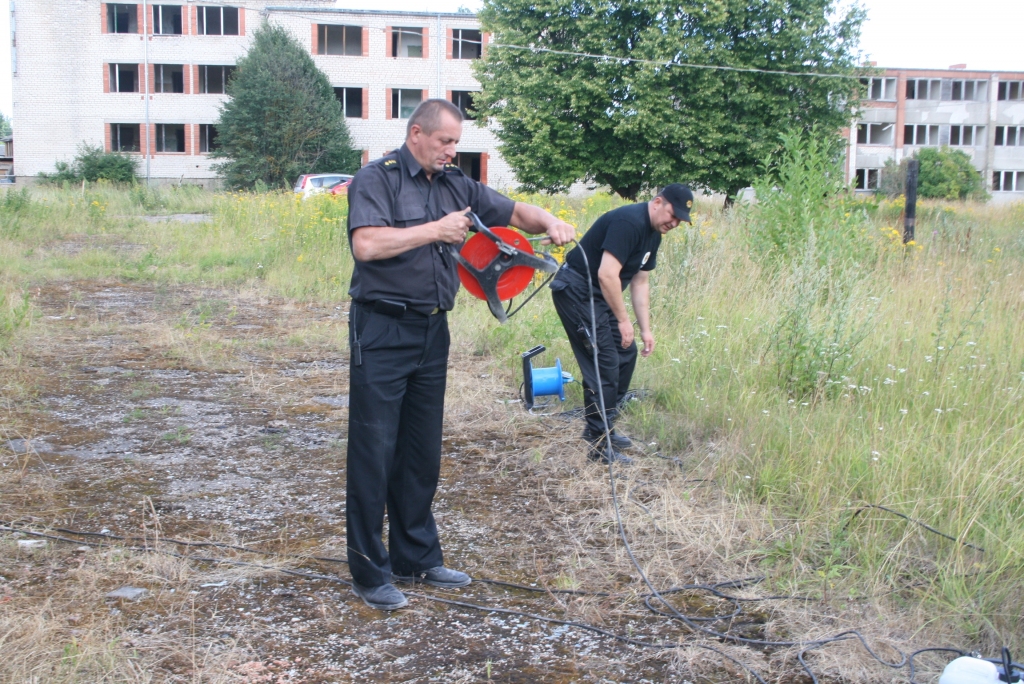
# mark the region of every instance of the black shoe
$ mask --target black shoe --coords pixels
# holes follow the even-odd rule
[[[633,445],[632,440],[613,429],[611,432],[611,443],[614,449],[619,450],[630,449]],[[596,434],[586,429],[583,434],[583,439],[593,444],[603,441],[605,435],[603,431]]]
[[[588,453],[589,460],[602,463],[606,465],[612,462],[622,465],[629,465],[633,463],[632,459],[612,448],[610,459],[608,449],[601,443],[592,445]]]
[[[352,586],[354,593],[362,599],[367,606],[376,609],[390,611],[399,609],[407,606],[408,601],[404,594],[397,589],[393,584],[386,584],[371,588],[363,587],[354,582]]]
[[[411,576],[404,576],[392,575],[396,581],[407,583],[422,583],[443,588],[456,588],[468,585],[473,581],[468,574],[440,566],[417,572]]]

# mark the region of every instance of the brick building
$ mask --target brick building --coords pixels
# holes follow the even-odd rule
[[[324,2],[306,0],[301,4],[275,4],[250,0],[223,5],[182,2],[175,4],[93,2],[89,0],[18,0],[13,17],[14,118],[18,121],[19,153],[14,172],[22,178],[54,170],[55,161],[72,159],[81,142],[141,154],[140,170],[155,180],[210,182],[215,178],[209,153],[217,144],[215,124],[224,95],[224,84],[238,58],[247,51],[253,29],[265,20],[283,26],[308,48],[315,62],[328,76],[343,107],[355,147],[362,149],[364,162],[381,156],[403,142],[407,116],[423,98],[445,97],[467,111],[479,86],[470,67],[486,48],[487,41],[474,14],[416,13],[337,9]],[[467,123],[456,160],[467,174],[500,188],[516,185],[512,172],[496,151],[497,140],[491,131]]]
[[[943,70],[889,69],[881,76],[867,79],[868,96],[856,116],[855,123],[848,132],[847,177],[859,191],[877,188],[886,159],[898,161],[925,146],[946,146],[966,152],[983,176],[995,201],[1019,201],[1024,198],[1024,73],[969,71],[959,65]]]

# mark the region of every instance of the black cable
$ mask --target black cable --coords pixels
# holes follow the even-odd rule
[[[517,313],[534,297],[546,286],[549,284],[556,274],[554,273],[548,276],[543,282],[539,284],[529,296],[517,307],[513,310],[511,310],[512,302],[514,298],[509,300],[509,304],[506,310],[506,317],[510,318]]]
[[[985,554],[985,549],[938,530],[923,522],[900,512],[881,505],[873,504],[865,504],[852,513],[850,518],[842,529],[845,531],[853,522],[859,514],[869,509],[876,509],[881,510],[904,519],[921,527],[939,536],[976,550]]]

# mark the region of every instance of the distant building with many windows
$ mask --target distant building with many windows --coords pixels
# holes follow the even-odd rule
[[[470,67],[485,52],[488,40],[474,14],[414,13],[338,9],[314,0],[291,5],[247,0],[224,5],[189,2],[175,4],[111,3],[70,0],[18,0],[13,25],[14,117],[18,124],[19,151],[14,172],[22,178],[53,171],[55,162],[71,160],[81,142],[141,155],[140,170],[161,181],[214,182],[210,152],[217,147],[216,125],[227,82],[237,60],[248,50],[253,29],[265,20],[283,26],[308,48],[318,67],[326,73],[342,106],[355,147],[362,150],[364,163],[402,145],[407,118],[418,103],[427,98],[448,98],[471,117],[473,94],[481,89]],[[466,122],[456,161],[470,176],[499,187],[515,186],[514,174],[496,151],[497,139],[491,131]]]
[[[967,71],[962,65],[943,70],[887,69],[883,75],[865,80],[867,95],[848,133],[847,178],[858,190],[869,191],[877,188],[885,162],[891,159],[898,162],[922,147],[946,146],[964,151],[982,174],[988,188],[996,201],[1024,200],[1024,72]]]

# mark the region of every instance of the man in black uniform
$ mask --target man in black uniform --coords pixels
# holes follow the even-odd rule
[[[586,427],[582,437],[591,444],[589,458],[606,462],[610,458],[627,464],[631,460],[617,451],[631,446],[630,439],[612,430],[611,435],[612,451],[602,444],[606,433],[596,389],[601,385],[608,426],[614,425],[618,405],[628,390],[636,362],[637,350],[633,329],[622,294],[628,285],[644,348],[640,353],[645,357],[652,353],[655,343],[650,325],[649,272],[654,269],[661,238],[682,221],[690,222],[689,212],[693,202],[692,192],[685,185],[671,184],[650,202],[624,206],[609,212],[597,219],[576,248],[569,252],[551,287],[555,306],[583,375]],[[592,294],[596,316],[596,340],[592,339],[590,306]],[[597,345],[600,382],[594,369],[593,343]],[[593,287],[592,293],[586,277],[588,263]]]
[[[410,117],[404,146],[358,171],[349,187],[349,237],[355,264],[350,290],[350,409],[347,461],[347,520],[348,558],[356,592],[370,607],[393,611],[408,602],[392,581],[422,582],[441,587],[461,587],[471,582],[469,575],[445,567],[431,506],[439,475],[449,336],[446,312],[452,309],[459,285],[456,264],[448,250],[460,247],[472,222],[465,214],[471,209],[488,226],[513,225],[531,234],[546,233],[555,244],[564,244],[574,237],[574,228],[535,206],[514,202],[466,176],[451,161],[462,133],[461,111],[447,100],[426,100]],[[389,545],[385,547],[382,537],[385,508],[389,519]]]

